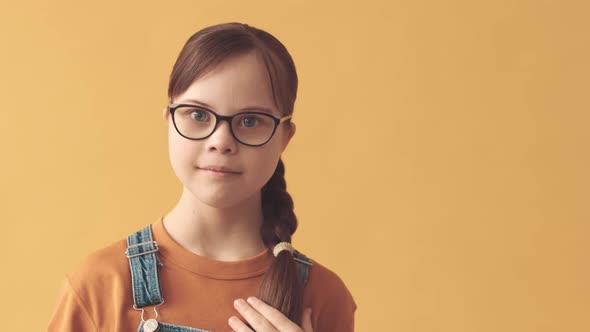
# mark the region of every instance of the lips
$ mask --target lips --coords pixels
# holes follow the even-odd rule
[[[201,169],[215,172],[220,173],[235,174],[239,174],[241,173],[230,168],[224,166],[210,165],[209,166],[199,167],[197,168]]]

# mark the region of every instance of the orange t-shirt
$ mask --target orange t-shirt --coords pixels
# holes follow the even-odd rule
[[[170,237],[163,225],[163,217],[151,225],[153,236],[159,247],[158,254],[163,266],[160,270],[160,284],[164,303],[157,308],[160,322],[212,331],[224,332],[232,330],[227,321],[232,315],[243,319],[233,307],[233,300],[256,295],[258,287],[273,258],[269,249],[253,257],[244,260],[231,262],[219,261],[195,254],[182,247]],[[60,297],[48,326],[48,331],[137,331],[141,318],[141,312],[134,310],[130,268],[125,252],[127,248],[127,239],[122,239],[89,255],[77,270],[66,274],[65,283]],[[345,332],[354,330],[354,313],[357,306],[351,294],[341,279],[333,272],[312,259],[313,265],[309,267],[309,275],[304,291],[304,307],[312,307],[312,324],[314,331],[327,332],[336,331]],[[145,307],[145,319],[154,318],[153,306]]]

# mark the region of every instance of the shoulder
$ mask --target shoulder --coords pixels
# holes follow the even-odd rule
[[[106,275],[111,274],[127,264],[127,259],[125,253],[127,246],[126,239],[120,239],[98,249],[88,254],[79,262],[75,268],[68,272],[68,276],[73,280],[78,279],[86,279],[95,276],[103,277]]]
[[[107,294],[112,295],[111,293],[116,289],[126,289],[130,281],[129,263],[125,253],[127,246],[126,239],[121,239],[111,243],[92,252],[82,259],[75,268],[65,274],[70,283],[73,290],[87,303],[96,303]]]
[[[304,306],[312,308],[312,320],[314,328],[323,331],[354,331],[354,316],[357,306],[352,294],[341,277],[335,272],[317,261],[312,259],[312,264],[309,268],[309,275],[307,284],[304,291]]]
[[[315,306],[335,306],[342,310],[347,311],[354,312],[357,306],[352,294],[341,277],[337,273],[316,260],[312,260],[312,264],[309,268],[309,275],[307,284],[305,288],[305,294]]]

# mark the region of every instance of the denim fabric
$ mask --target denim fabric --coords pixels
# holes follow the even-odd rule
[[[149,225],[133,234],[128,236],[127,242],[128,246],[127,252],[127,256],[134,256],[129,258],[134,302],[136,308],[141,308],[147,306],[161,304],[163,301],[159,280],[159,269],[162,265],[157,254],[157,245],[153,240],[151,225]],[[309,268],[312,264],[312,260],[296,250],[293,255],[296,260],[297,266],[303,286],[307,283]],[[169,323],[159,322],[159,332],[208,332],[208,331],[190,327],[174,325]],[[144,323],[142,320],[138,328],[138,332],[144,332]]]
[[[193,328],[184,326],[180,326],[166,323],[162,322],[158,322],[159,324],[159,328],[158,332],[209,332],[209,331]],[[144,332],[143,326],[144,324],[145,323],[141,322],[138,329],[138,332]]]
[[[313,265],[312,264],[312,261],[307,257],[303,254],[296,250],[294,250],[293,256],[297,259],[307,262],[308,263],[304,263],[297,260],[295,261],[297,265],[296,265],[299,272],[303,287],[305,286],[308,278],[309,270],[309,266]]]
[[[133,296],[135,305],[139,308],[162,303],[162,297],[159,280],[159,272],[158,270],[161,265],[156,252],[148,253],[157,249],[156,244],[153,239],[150,225],[129,236],[127,240],[128,247],[127,254],[129,256],[138,255],[129,259],[132,281]]]

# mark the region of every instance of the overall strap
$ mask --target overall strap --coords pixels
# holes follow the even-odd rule
[[[310,259],[303,254],[296,250],[294,250],[293,255],[294,258],[296,262],[296,265],[300,275],[302,283],[302,286],[305,287],[308,278],[309,272],[309,268],[312,264],[312,263],[311,259]]]
[[[159,250],[158,245],[153,239],[151,225],[149,225],[127,237],[127,249],[125,253],[129,261],[131,273],[132,286],[134,303],[134,308],[140,308],[151,305],[156,305],[163,302],[159,280],[159,267],[162,265],[156,253]]]

